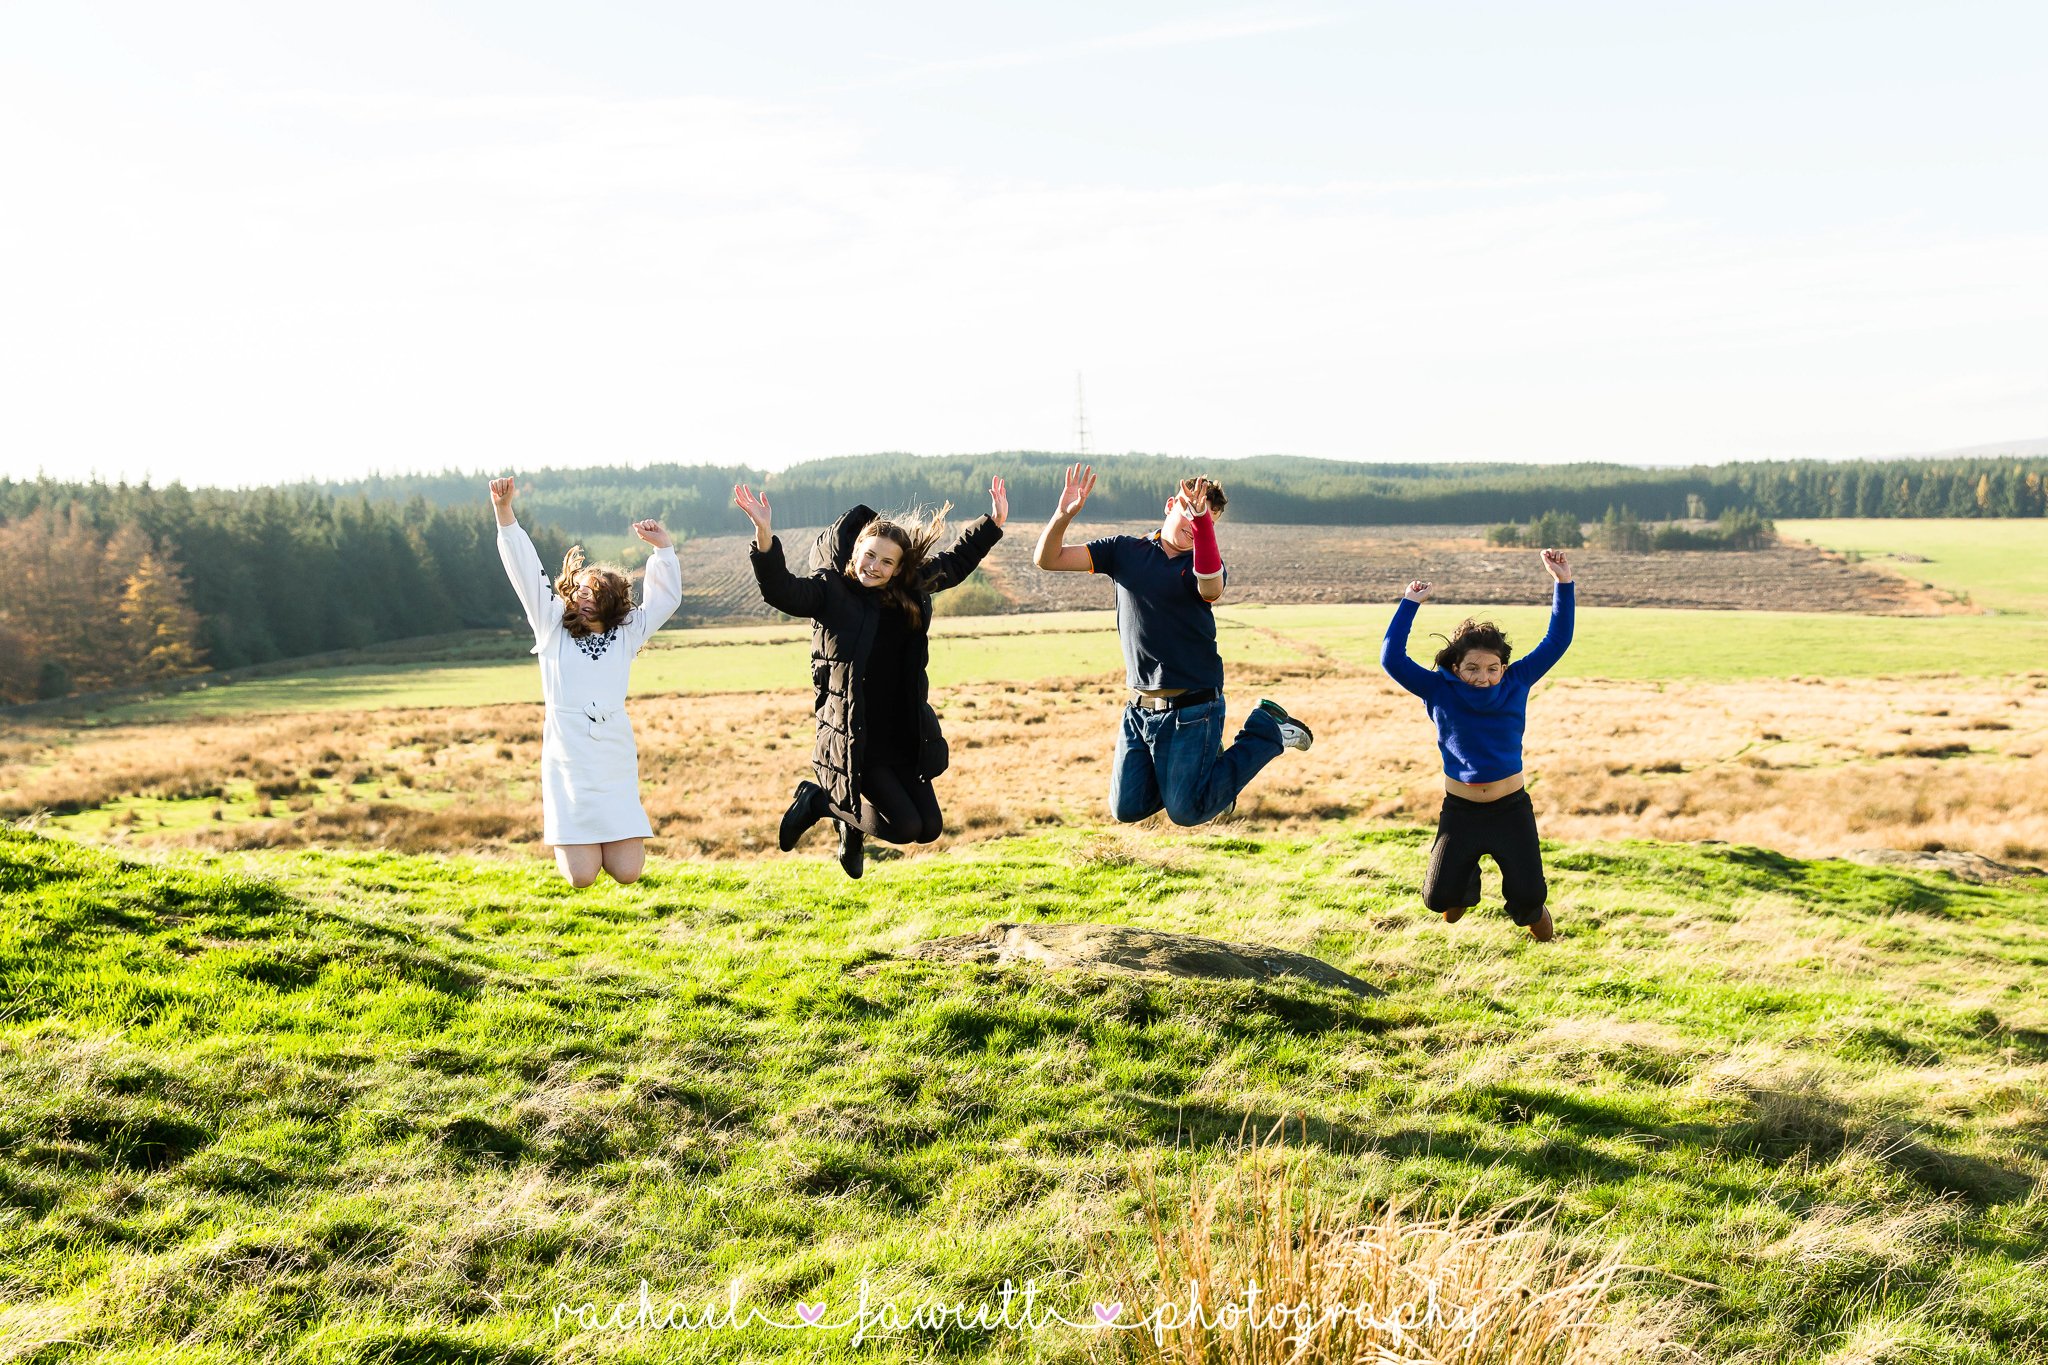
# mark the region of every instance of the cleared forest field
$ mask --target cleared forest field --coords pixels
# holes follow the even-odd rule
[[[1291,526],[1229,523],[1218,527],[1230,573],[1231,599],[1238,603],[1301,604],[1391,602],[1411,578],[1431,579],[1448,599],[1479,605],[1525,602],[1542,593],[1545,581],[1533,551],[1488,546],[1480,527],[1408,526]],[[1789,544],[1753,552],[1689,551],[1637,554],[1585,549],[1573,553],[1581,576],[1600,585],[1600,601],[1609,606],[1909,615],[1935,614],[1961,609],[1952,594],[1848,563],[1843,556],[1811,545]],[[684,613],[696,622],[776,618],[758,596],[748,558],[749,535],[691,539],[678,550],[685,583]],[[1005,536],[985,563],[984,573],[1017,611],[1061,611],[1106,606],[1108,586],[1089,575],[1044,573],[1031,562],[1041,523],[1013,516]],[[1076,524],[1066,538],[1070,545],[1113,534],[1143,535],[1157,523]],[[791,567],[801,571],[817,531],[813,528],[780,532]]]

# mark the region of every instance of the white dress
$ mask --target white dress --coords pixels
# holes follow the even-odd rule
[[[539,657],[545,706],[542,752],[543,841],[551,846],[590,844],[653,835],[640,799],[636,741],[624,707],[632,658],[674,611],[681,601],[681,572],[673,547],[657,549],[647,561],[642,603],[608,634],[573,637],[563,626],[565,609],[526,532],[516,523],[498,528],[498,551],[536,637],[532,652]]]

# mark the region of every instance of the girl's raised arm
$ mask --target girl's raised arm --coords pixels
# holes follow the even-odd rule
[[[1572,570],[1563,552],[1554,548],[1541,551],[1543,563],[1555,581],[1552,610],[1546,634],[1536,647],[1511,667],[1524,676],[1532,684],[1541,678],[1557,663],[1573,639],[1575,618],[1575,588]]]
[[[554,594],[549,579],[529,536],[518,523],[512,509],[515,487],[513,478],[492,479],[490,490],[498,525],[497,542],[500,559],[517,594],[530,627],[538,640],[561,616],[565,607]]]
[[[650,519],[634,523],[631,530],[655,550],[646,563],[641,609],[633,618],[636,648],[643,644],[674,614],[680,603],[682,592],[680,567],[671,537],[658,521]]]
[[[996,476],[991,483],[992,510],[986,520],[979,518],[965,527],[947,550],[930,556],[923,571],[922,582],[927,592],[936,593],[957,585],[969,576],[1001,537],[1008,512],[1007,493],[1001,476]]]
[[[1418,580],[1411,582],[1392,618],[1383,641],[1381,660],[1383,669],[1403,688],[1427,700],[1436,692],[1438,683],[1436,674],[1416,663],[1407,652],[1408,636],[1420,604],[1432,590],[1432,583]]]
[[[772,510],[765,494],[756,494],[744,484],[735,487],[735,502],[754,524],[757,536],[749,557],[764,602],[790,616],[815,617],[824,607],[825,587],[819,577],[797,579],[788,569],[779,539],[772,534]]]

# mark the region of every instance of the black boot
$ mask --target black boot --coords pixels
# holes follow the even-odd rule
[[[841,821],[839,825],[839,863],[850,878],[859,879],[864,871],[864,834],[858,827]]]
[[[791,851],[810,827],[826,815],[827,793],[815,782],[804,780],[797,785],[794,798],[781,820],[779,832],[779,845],[782,851]]]

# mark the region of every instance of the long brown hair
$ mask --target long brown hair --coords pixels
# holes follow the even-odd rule
[[[901,556],[895,574],[879,591],[885,604],[903,612],[914,627],[926,628],[917,593],[920,575],[933,547],[943,534],[945,518],[952,506],[949,500],[935,512],[916,511],[878,516],[861,529],[854,542],[856,551],[861,540],[883,537],[898,546]],[[850,555],[843,572],[850,578],[855,577],[854,558]]]
[[[583,548],[579,545],[569,549],[553,588],[565,606],[564,627],[572,637],[607,633],[617,627],[633,608],[630,583],[623,573],[609,566],[591,566],[586,564]],[[593,588],[598,620],[594,627],[586,627],[572,605],[579,578],[587,574],[596,578]]]

